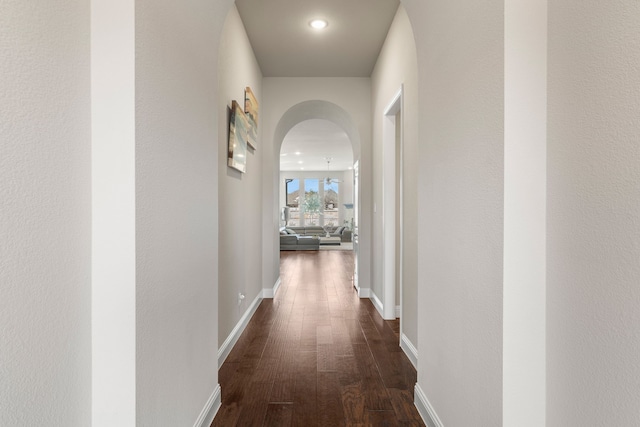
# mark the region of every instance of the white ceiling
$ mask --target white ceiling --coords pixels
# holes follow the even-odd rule
[[[315,119],[302,122],[292,128],[283,140],[280,157],[280,171],[324,171],[328,169],[332,171],[341,171],[349,169],[353,164],[353,155],[351,143],[346,133],[339,127],[330,121]],[[327,165],[327,158],[332,160]]]
[[[370,76],[399,4],[399,0],[237,0],[236,4],[264,77],[366,77]],[[323,30],[313,30],[308,23],[315,18],[327,19],[329,26]]]
[[[399,4],[399,0],[237,0],[236,4],[263,75],[267,77],[366,77],[370,76]],[[284,140],[281,153],[281,171],[326,170],[327,164],[325,158],[331,157],[331,170],[347,170],[353,163],[353,155],[349,139],[343,131],[332,123],[325,120],[311,120],[295,126]],[[325,30],[313,30],[308,23],[315,18],[326,19],[329,24]],[[299,157],[294,152],[302,152]]]

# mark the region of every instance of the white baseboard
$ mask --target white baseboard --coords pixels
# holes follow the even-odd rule
[[[359,287],[358,290],[358,297],[361,298],[370,298],[371,292],[370,288],[365,288]]]
[[[414,403],[417,409],[423,420],[428,427],[445,427],[442,423],[436,413],[420,386],[420,385],[416,383],[414,393]]]
[[[196,421],[194,424],[194,427],[209,427],[213,421],[214,418],[221,406],[221,389],[219,384],[218,384],[209,398]]]
[[[383,305],[381,301],[373,291],[371,291],[370,294],[370,298],[374,306],[379,313],[382,318],[384,319],[385,317],[383,313]]]
[[[405,334],[402,334],[400,342],[400,346],[409,359],[413,366],[413,367],[417,369],[418,355],[418,350],[408,338]]]
[[[270,299],[274,298],[281,284],[281,279],[279,276],[278,278],[274,285],[271,289],[267,288],[263,289],[263,298],[270,298]]]
[[[256,296],[256,297],[250,306],[219,349],[218,352],[218,366],[221,367],[233,347],[238,340],[244,330],[258,307],[263,298],[262,292]]]
[[[398,304],[395,308],[395,316],[397,319],[401,317],[401,308]]]

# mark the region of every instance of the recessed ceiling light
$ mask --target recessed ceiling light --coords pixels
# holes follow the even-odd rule
[[[298,161],[298,164],[303,164],[303,161]]]
[[[298,151],[294,153],[297,155],[301,155],[301,152]]]
[[[310,20],[309,24],[312,28],[320,30],[325,28],[328,26],[328,22],[326,20],[320,19],[315,19],[311,21]]]

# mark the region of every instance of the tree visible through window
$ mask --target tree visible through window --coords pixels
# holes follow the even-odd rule
[[[304,225],[320,225],[320,215],[322,208],[319,192],[319,179],[305,179],[304,182],[305,195],[303,204],[304,216]]]
[[[324,180],[324,207],[323,205],[324,212],[324,226],[329,227],[337,227],[339,224],[339,183],[328,178]]]

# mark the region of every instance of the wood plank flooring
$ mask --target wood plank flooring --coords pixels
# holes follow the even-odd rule
[[[348,251],[282,251],[281,256],[281,286],[274,300],[264,300],[220,370],[219,379],[222,390],[222,406],[211,425],[216,427],[243,426],[425,426],[413,404],[413,388],[416,382],[416,371],[399,347],[398,321],[383,321],[369,300],[359,299],[352,286],[353,253]]]

